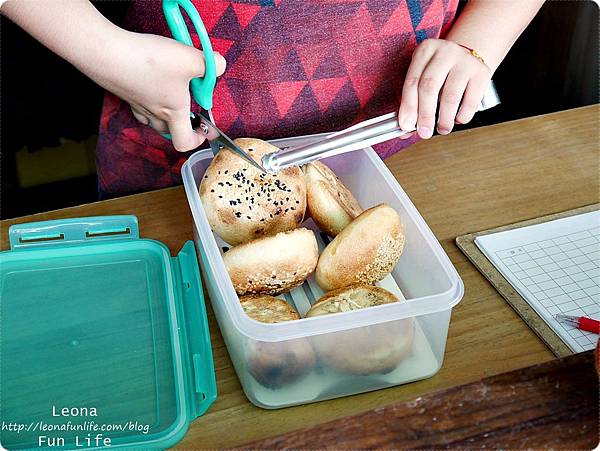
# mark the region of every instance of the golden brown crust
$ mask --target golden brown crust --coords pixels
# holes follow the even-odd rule
[[[305,166],[304,170],[307,186],[307,212],[318,227],[330,236],[336,236],[356,217],[361,213],[362,209],[355,198],[333,171],[322,162],[316,161]]]
[[[302,171],[298,167],[287,168],[274,175],[264,174],[226,147],[217,154],[203,176],[199,189],[200,197],[210,225],[213,231],[229,244],[234,245],[244,243],[263,236],[269,236],[284,231],[292,230],[303,222],[306,206],[306,185]],[[247,138],[240,138],[233,141],[259,162],[264,154],[278,151],[276,147],[262,140]]]
[[[276,323],[300,319],[300,316],[296,310],[283,300],[269,295],[248,295],[240,297],[240,303],[245,313],[251,318],[264,323]]]
[[[380,204],[363,212],[333,239],[320,256],[316,270],[316,281],[325,292],[357,283],[373,284],[381,280],[392,271],[403,251],[405,238],[404,233],[404,227],[399,216],[392,208],[385,204]]]
[[[261,238],[232,248],[222,256],[234,287],[238,295],[261,293],[273,295],[280,294],[303,283],[314,270],[318,259],[318,246],[313,232],[304,228],[279,233],[274,236]]]
[[[388,291],[379,287],[363,284],[356,284],[331,291],[325,294],[314,303],[305,316],[310,317],[355,310],[396,302],[398,301],[397,297]]]
[[[326,334],[314,337],[312,342],[322,362],[338,371],[360,375],[391,372],[409,354],[412,349],[414,338],[414,318],[407,318],[386,323],[352,329],[331,334]],[[311,308],[307,313],[306,317],[320,316],[397,302],[397,297],[383,288],[360,284],[332,291],[321,297]]]

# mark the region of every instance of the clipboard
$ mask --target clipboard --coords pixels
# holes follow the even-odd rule
[[[571,350],[563,341],[514,288],[481,251],[474,242],[477,237],[490,234],[542,223],[593,211],[600,209],[600,202],[579,208],[495,228],[456,237],[456,244],[465,255],[496,289],[500,294],[525,322],[542,340],[552,351],[556,356],[561,357],[573,354]]]

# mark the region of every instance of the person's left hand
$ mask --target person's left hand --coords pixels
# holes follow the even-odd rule
[[[416,48],[404,82],[399,113],[399,125],[404,130],[416,129],[419,136],[425,140],[431,137],[435,127],[439,133],[444,135],[450,133],[455,123],[466,124],[472,119],[491,79],[492,72],[488,66],[469,53],[466,49],[451,41],[439,39],[427,39]],[[436,125],[436,109],[439,100],[439,111]],[[406,139],[413,133],[402,136]]]

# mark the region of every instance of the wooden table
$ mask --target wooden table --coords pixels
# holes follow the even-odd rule
[[[460,132],[422,142],[391,158],[386,162],[440,241],[464,281],[466,290],[463,300],[453,311],[443,368],[432,378],[406,385],[349,397],[302,406],[271,411],[254,407],[245,398],[231,364],[212,311],[209,315],[218,388],[218,399],[204,416],[195,421],[179,447],[188,449],[230,447],[281,434],[400,401],[405,401],[438,390],[476,381],[484,377],[551,360],[554,356],[454,245],[455,236],[566,210],[598,202],[599,192],[598,105],[568,111]],[[183,188],[177,187],[163,190],[0,222],[2,249],[7,247],[7,227],[14,223],[93,215],[134,214],[139,218],[141,235],[163,241],[175,255],[187,239],[192,239],[192,221]]]
[[[391,449],[400,447],[404,449],[550,449],[594,449],[598,444],[598,376],[595,368],[593,350],[490,377],[478,381],[374,409],[361,414],[298,430],[287,434],[250,443],[243,449],[323,449]]]

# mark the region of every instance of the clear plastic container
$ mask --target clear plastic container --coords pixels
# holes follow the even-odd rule
[[[405,226],[406,242],[402,256],[391,274],[379,284],[401,297],[401,302],[360,310],[275,324],[262,323],[249,318],[243,311],[222,259],[223,248],[228,246],[211,232],[198,192],[201,179],[212,158],[210,150],[195,153],[183,166],[182,173],[186,192],[194,220],[195,238],[201,257],[201,266],[211,301],[230,355],[246,395],[253,404],[265,408],[278,408],[329,399],[388,387],[430,377],[438,371],[442,364],[452,308],[461,300],[464,290],[462,281],[436,238],[397,181],[373,150],[369,148],[322,160],[338,175],[364,208],[385,202],[398,212]],[[295,307],[302,316],[323,293],[315,282],[313,276],[301,286],[280,297]],[[280,148],[303,143],[315,137],[303,137],[272,142]],[[321,249],[329,239],[308,220],[303,226],[314,229]]]

